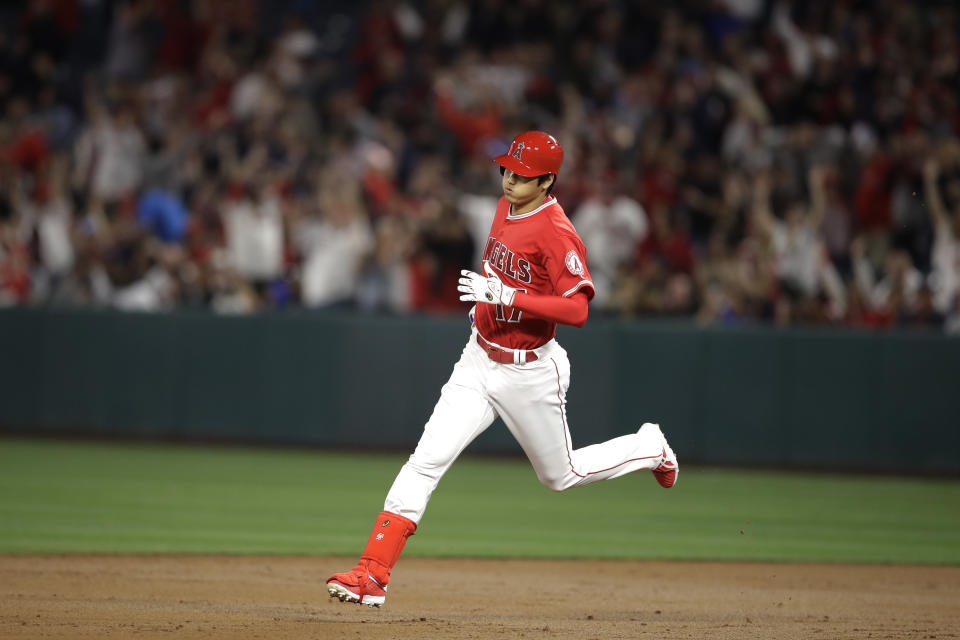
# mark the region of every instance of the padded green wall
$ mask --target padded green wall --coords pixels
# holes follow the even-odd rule
[[[189,312],[149,315],[108,312],[16,309],[0,311],[0,430],[379,447],[412,448],[467,337],[467,323],[457,318],[387,317],[341,313],[293,313],[239,318]],[[856,469],[960,473],[960,340],[939,335],[765,328],[699,329],[687,324],[591,322],[583,329],[562,328],[559,337],[573,361],[568,410],[575,446],[586,445],[634,430],[645,420],[660,422],[682,461]],[[499,421],[471,447],[472,451],[520,451],[503,425]]]

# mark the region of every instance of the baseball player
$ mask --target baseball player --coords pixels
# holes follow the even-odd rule
[[[493,159],[501,166],[503,195],[498,205],[482,258],[482,274],[464,270],[458,286],[463,301],[477,303],[470,315],[474,321],[470,336],[415,449],[393,483],[358,564],[350,572],[334,574],[327,582],[329,595],[343,601],[378,606],[384,603],[391,570],[421,519],[435,486],[463,449],[500,416],[529,459],[541,483],[556,492],[642,470],[652,471],[659,484],[668,488],[676,484],[679,462],[657,424],[644,423],[638,431],[600,444],[574,449],[566,418],[565,403],[571,368],[565,351],[554,338],[557,323],[583,327],[595,289],[585,264],[585,246],[552,193],[563,159],[563,149],[552,135],[534,131],[517,135],[506,154]]]

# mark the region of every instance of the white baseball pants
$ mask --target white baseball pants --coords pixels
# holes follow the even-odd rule
[[[477,343],[475,328],[437,403],[414,452],[401,469],[386,498],[384,509],[419,523],[429,500],[440,479],[468,444],[489,427],[496,417],[500,416],[531,462],[541,483],[555,492],[641,470],[652,470],[661,463],[665,441],[659,429],[646,429],[599,444],[574,449],[566,417],[565,404],[570,378],[570,367],[566,351],[554,340],[537,349],[538,360],[522,365],[502,364],[492,361]]]

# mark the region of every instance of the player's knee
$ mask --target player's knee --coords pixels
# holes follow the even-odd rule
[[[552,491],[557,492],[561,492],[573,486],[568,477],[567,474],[538,474],[538,478],[543,485]]]

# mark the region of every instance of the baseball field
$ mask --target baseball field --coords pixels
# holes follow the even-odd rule
[[[383,610],[329,601],[323,584],[327,575],[351,567],[405,454],[0,438],[0,638],[956,638],[960,629],[960,480],[709,468],[683,464],[677,487],[663,491],[646,472],[560,494],[544,489],[524,459],[464,457],[446,476],[395,571]]]

